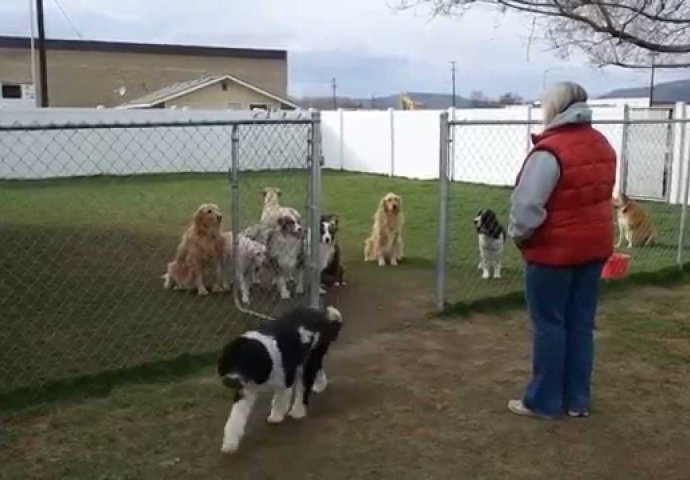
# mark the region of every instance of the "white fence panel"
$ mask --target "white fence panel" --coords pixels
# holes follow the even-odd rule
[[[102,128],[42,130],[2,132],[0,139],[0,179],[34,179],[60,177],[101,175],[122,175],[183,172],[227,172],[230,167],[231,126],[197,126],[188,126],[137,128]],[[265,118],[265,113],[255,114],[248,112],[199,112],[160,110],[152,111],[35,109],[30,111],[0,112],[0,125],[46,126],[153,123],[225,122]],[[282,124],[278,125],[248,125],[240,127],[240,162],[243,170],[281,169],[298,155],[306,155],[308,129],[303,125]],[[288,119],[307,119],[310,114],[306,112],[284,114]],[[281,111],[276,118],[284,117]]]
[[[396,111],[394,118],[394,148],[395,156],[393,170],[395,176],[423,179],[438,179],[439,165],[440,119],[440,112],[436,111]]]

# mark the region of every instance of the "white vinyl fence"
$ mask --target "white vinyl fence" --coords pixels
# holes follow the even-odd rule
[[[0,126],[48,127],[49,129],[6,131],[0,132],[0,179],[34,179],[79,176],[169,173],[228,172],[231,165],[231,122],[266,118],[266,113],[235,112],[229,111],[207,112],[173,111],[167,110],[33,109],[24,111],[0,111]],[[239,129],[239,156],[243,160],[243,170],[262,170],[282,168],[295,158],[307,155],[307,130],[303,125],[286,123],[274,125],[269,129],[247,123]],[[309,118],[310,112],[272,113],[272,118],[301,119]],[[84,128],[59,128],[67,125],[83,125]],[[130,128],[133,124],[150,126]]]
[[[229,133],[224,126],[200,128],[191,126],[179,128],[120,129],[116,128],[73,130],[3,132],[0,141],[0,179],[42,178],[107,174],[134,174],[191,171],[227,171],[229,167]],[[339,111],[322,112],[321,119],[325,168],[419,179],[437,179],[438,173],[441,111]],[[502,109],[457,109],[448,111],[451,122],[472,121],[472,125],[459,124],[451,129],[451,174],[454,181],[504,186],[512,185],[524,158],[531,146],[530,135],[541,130],[541,125],[527,125],[527,121],[540,122],[542,110],[526,106],[516,106]],[[669,125],[669,139],[659,125],[635,125],[627,130],[627,148],[624,156],[622,149],[626,129],[615,123],[596,126],[609,139],[620,157],[627,156],[630,166],[626,178],[627,186],[650,198],[663,195],[672,203],[681,203],[685,166],[690,139],[685,124]],[[214,111],[33,109],[24,111],[0,111],[0,125],[23,125],[106,124],[231,121],[248,116],[247,112]],[[248,126],[240,132],[247,137],[240,145],[250,145],[253,152],[263,152],[247,169],[268,169],[282,164],[281,158],[295,157],[307,142],[283,142],[282,138],[294,138],[298,132],[277,132],[272,137],[255,135]],[[594,121],[624,122],[627,107],[620,105],[593,105]],[[627,110],[631,120],[659,119],[663,113],[638,108]],[[673,110],[673,119],[686,119],[686,105],[679,104]],[[295,117],[310,115],[306,112],[281,112],[272,115]],[[661,180],[667,180],[668,191],[661,191]],[[495,122],[520,122],[524,124],[499,125]]]

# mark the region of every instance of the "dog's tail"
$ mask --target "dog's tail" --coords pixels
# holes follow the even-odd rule
[[[342,316],[339,310],[336,308],[332,306],[327,306],[326,309],[327,317],[330,322],[343,323]]]

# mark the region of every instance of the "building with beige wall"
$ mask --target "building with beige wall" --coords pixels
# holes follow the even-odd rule
[[[272,93],[232,75],[220,75],[174,84],[159,90],[131,100],[116,107],[123,109],[158,108],[202,109],[261,110],[271,111],[280,110],[292,110],[300,107],[285,98]]]
[[[287,97],[287,52],[283,50],[270,50],[132,43],[50,39],[46,41],[48,84],[50,106],[59,107],[113,107],[182,82],[223,75],[231,75],[272,95],[282,98]],[[32,85],[30,41],[25,37],[0,37],[0,85]],[[199,99],[200,104],[209,100]]]

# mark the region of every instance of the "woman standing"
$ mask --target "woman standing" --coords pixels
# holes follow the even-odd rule
[[[510,411],[519,415],[553,418],[565,414],[574,417],[589,416],[591,375],[593,363],[593,332],[601,271],[606,260],[613,252],[614,239],[612,198],[616,168],[616,154],[606,138],[591,125],[592,114],[587,104],[587,93],[581,86],[571,82],[564,82],[553,86],[542,95],[545,129],[543,133],[533,136],[534,147],[524,163],[512,196],[509,233],[520,249],[526,263],[525,290],[529,313],[533,326],[533,376],[522,400],[511,400],[508,405]]]

